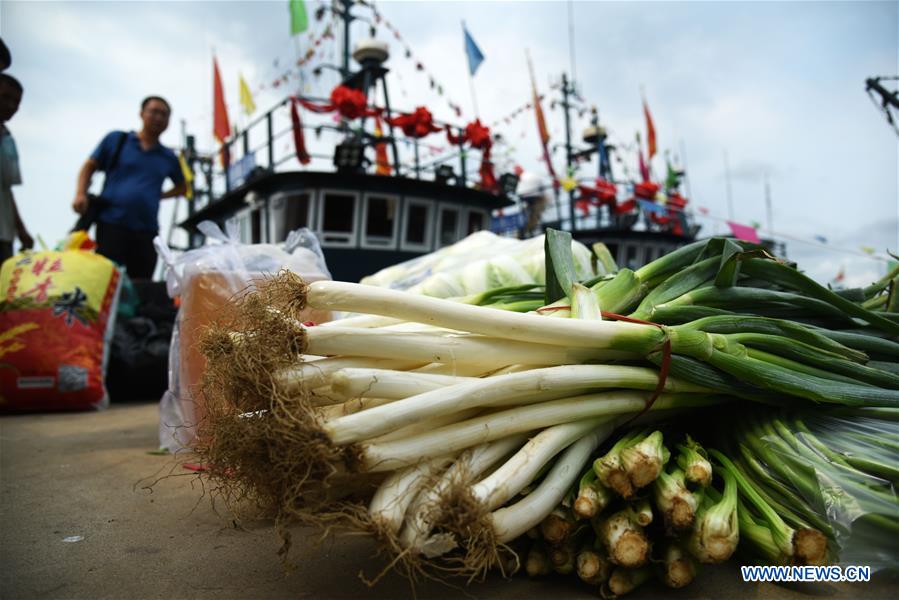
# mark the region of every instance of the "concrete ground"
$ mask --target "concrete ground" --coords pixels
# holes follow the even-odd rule
[[[147,454],[157,446],[157,408],[155,404],[124,404],[104,412],[0,417],[0,598],[180,599],[283,598],[411,598],[410,586],[398,576],[388,576],[371,590],[358,578],[360,571],[374,576],[384,564],[373,556],[373,544],[363,537],[344,537],[317,547],[311,532],[298,530],[295,539],[299,569],[286,575],[277,556],[278,542],[269,523],[254,523],[237,530],[224,515],[216,514],[189,472],[173,467],[172,457]],[[741,583],[737,563],[704,568],[692,586],[675,592],[652,583],[631,596],[637,599],[664,596],[689,599],[733,597],[807,599],[813,598],[899,598],[899,581],[879,578],[868,584],[809,584],[789,586]],[[462,590],[435,584],[417,586],[418,598],[596,598],[596,593],[569,577],[537,580],[493,578]],[[180,476],[160,480],[150,491],[145,485],[171,472]]]

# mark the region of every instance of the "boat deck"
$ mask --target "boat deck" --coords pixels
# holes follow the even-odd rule
[[[315,531],[296,530],[292,557],[299,567],[287,575],[276,554],[279,544],[269,522],[250,523],[236,529],[225,513],[215,513],[193,474],[175,465],[172,457],[147,454],[157,446],[157,404],[132,402],[97,413],[5,416],[0,421],[0,598],[174,599],[287,598],[396,598],[412,596],[408,582],[395,575],[389,575],[371,590],[357,576],[361,571],[372,578],[383,566],[370,540],[360,536],[344,537],[316,546]],[[899,597],[899,579],[878,578],[867,584],[809,584],[785,586],[741,583],[736,560],[725,565],[703,568],[692,586],[675,592],[651,583],[629,597],[638,598],[669,596],[685,599],[726,598],[730,597],[808,599],[813,597],[874,599]],[[507,581],[497,576],[462,590],[431,582],[416,587],[418,598],[597,598],[596,593],[569,577],[532,580],[520,576]],[[159,480],[150,490],[145,486],[168,474],[178,475]]]

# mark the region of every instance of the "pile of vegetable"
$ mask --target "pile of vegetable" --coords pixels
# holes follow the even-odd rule
[[[273,513],[289,547],[286,525],[296,522],[369,531],[390,556],[389,565],[411,576],[460,574],[475,580],[491,570],[574,573],[588,583],[621,595],[657,573],[665,584],[679,588],[693,579],[698,563],[724,561],[739,548],[761,561],[790,564],[838,563],[864,549],[875,565],[894,566],[899,558],[892,533],[899,525],[895,460],[899,439],[899,321],[889,309],[895,306],[896,272],[867,288],[836,292],[821,286],[756,245],[716,238],[685,246],[637,270],[605,268],[608,274],[585,279],[575,266],[569,234],[549,230],[545,242],[545,286],[527,282],[449,300],[339,281],[308,284],[284,272],[233,303],[205,338],[207,419],[200,425],[199,448],[215,490],[235,507],[258,506]],[[295,317],[305,306],[360,315],[321,325],[299,322]],[[599,262],[608,266],[611,258],[599,248]]]

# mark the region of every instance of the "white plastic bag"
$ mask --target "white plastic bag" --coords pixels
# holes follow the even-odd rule
[[[284,245],[264,244],[244,244],[240,242],[236,222],[228,221],[224,232],[213,222],[205,221],[197,226],[207,239],[207,245],[176,256],[158,236],[153,242],[165,264],[167,288],[170,298],[180,297],[180,306],[170,352],[169,387],[160,404],[160,446],[174,452],[191,445],[196,432],[196,426],[205,413],[204,402],[199,386],[206,361],[198,350],[199,340],[205,327],[219,315],[222,304],[235,295],[253,287],[254,282],[287,268],[309,282],[331,278],[315,234],[305,228],[290,232]],[[330,319],[330,313],[310,310],[303,320],[322,322]]]

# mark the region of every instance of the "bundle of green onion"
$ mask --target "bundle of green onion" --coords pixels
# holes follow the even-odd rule
[[[777,553],[763,557],[817,563],[831,531],[792,504],[762,495],[726,445],[708,455],[690,438],[669,449],[651,422],[727,403],[764,403],[781,407],[862,407],[891,414],[899,405],[897,321],[870,301],[893,290],[879,283],[854,295],[827,290],[755,246],[716,238],[686,246],[634,272],[626,269],[579,283],[569,235],[551,230],[546,237],[546,285],[509,286],[450,300],[342,282],[305,283],[286,272],[239,301],[206,340],[208,420],[201,425],[200,446],[212,477],[229,498],[250,498],[277,511],[280,522],[339,522],[370,531],[413,573],[424,567],[475,575],[525,562],[529,571],[542,572],[540,555],[564,570],[586,570],[585,578],[620,593],[651,576],[645,564],[653,552],[670,567],[662,579],[676,586],[692,577],[695,561],[724,561],[736,547],[739,531],[757,547],[770,538]],[[304,306],[361,315],[312,327],[294,319]],[[655,551],[642,529],[651,523],[662,533]],[[802,526],[777,511],[784,506],[805,519]],[[526,561],[517,545],[536,537]],[[620,436],[614,431],[625,423],[641,426]],[[595,452],[606,441],[615,441],[600,457]],[[859,458],[842,459],[857,470]],[[694,431],[694,438],[709,439],[706,431]],[[574,549],[591,548],[583,558]]]

